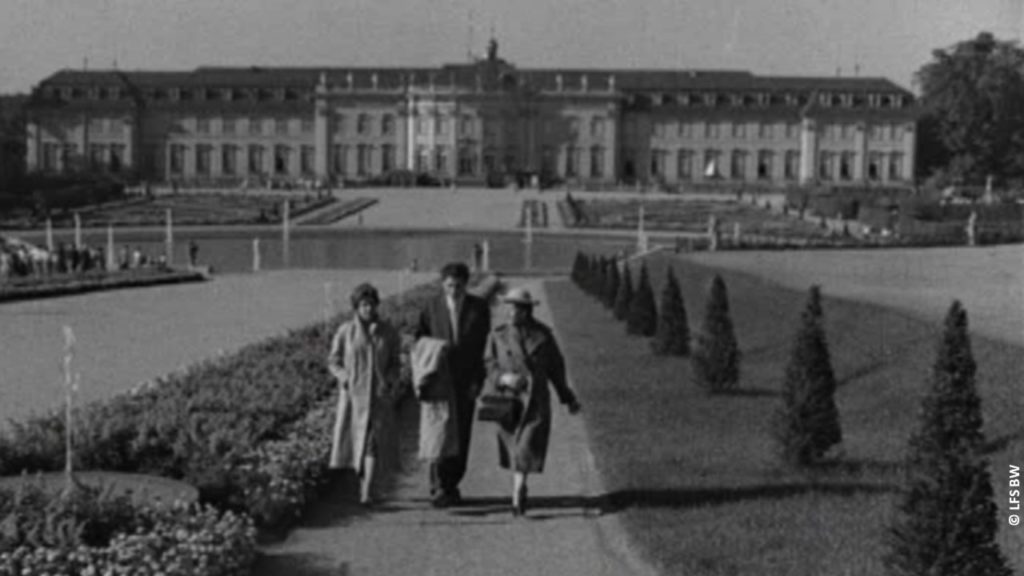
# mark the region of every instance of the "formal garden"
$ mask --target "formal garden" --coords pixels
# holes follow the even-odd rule
[[[607,511],[621,512],[632,540],[661,572],[702,575],[785,574],[1009,574],[1020,566],[1024,543],[1007,524],[995,500],[1010,458],[1022,449],[1015,416],[1024,407],[1016,385],[1024,367],[1014,347],[970,336],[966,309],[953,301],[944,322],[926,322],[877,306],[831,298],[812,286],[803,294],[742,273],[720,271],[663,255],[619,267],[611,257],[578,255],[570,283],[550,283],[547,292],[569,364],[587,410],[587,427],[607,491],[603,504]]]
[[[69,451],[67,414],[63,409],[12,424],[0,437],[0,476],[28,475],[16,490],[0,490],[0,574],[168,574],[216,575],[249,574],[259,541],[283,537],[328,485],[326,458],[334,416],[335,386],[323,358],[333,329],[349,315],[345,314],[242,348],[238,352],[208,360],[113,398],[73,410]],[[115,474],[139,474],[181,481],[195,488],[199,500],[160,506],[136,502],[122,494],[86,486],[55,491],[36,485],[33,474],[59,472],[67,466],[75,470]],[[420,286],[383,301],[381,313],[409,333],[424,302],[440,293],[438,284]],[[496,279],[477,277],[477,290],[487,294],[496,291]],[[389,392],[397,403],[409,391],[403,387]]]

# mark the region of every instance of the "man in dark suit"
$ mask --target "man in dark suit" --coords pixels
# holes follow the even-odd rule
[[[475,402],[485,376],[483,354],[491,326],[490,307],[484,299],[466,292],[469,275],[469,268],[463,263],[449,263],[441,269],[441,281],[444,293],[428,303],[421,313],[416,338],[428,336],[447,340],[450,344],[448,357],[454,391],[453,405],[458,429],[460,450],[458,455],[442,459],[430,465],[430,480],[432,501],[435,507],[445,507],[458,504],[462,498],[457,486],[465,474],[472,430]]]

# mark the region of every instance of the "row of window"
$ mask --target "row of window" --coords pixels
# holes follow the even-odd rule
[[[313,145],[292,146],[281,144],[270,146],[255,144],[244,146],[225,144],[218,147],[202,143],[192,149],[195,175],[212,175],[215,154],[219,154],[219,176],[238,176],[243,169],[250,174],[261,174],[270,173],[277,176],[302,175],[315,175],[315,149]],[[380,146],[362,144],[353,147],[355,154],[355,175],[366,176],[373,171],[372,159],[379,153],[380,171],[385,172],[394,169],[396,160],[396,147],[388,144]],[[186,161],[189,150],[187,146],[173,143],[168,149],[168,171],[172,176],[185,174]],[[339,174],[349,174],[349,146],[332,146],[330,164],[332,172]],[[298,166],[293,166],[293,155],[298,152]],[[268,168],[267,159],[273,162]]]
[[[90,144],[87,158],[81,158],[76,144],[62,144],[51,142],[47,142],[42,145],[41,163],[40,168],[45,171],[67,170],[76,165],[93,169],[104,169],[114,172],[119,172],[125,163],[127,146],[122,144]],[[81,162],[87,160],[87,165]]]
[[[653,125],[653,136],[661,138],[669,138],[673,137],[688,138],[702,137],[706,139],[718,139],[722,138],[771,140],[779,135],[787,139],[794,139],[800,136],[801,122],[790,122],[783,124],[767,122],[748,123],[723,121],[719,122],[699,122],[658,122]],[[826,123],[821,127],[820,134],[824,141],[844,141],[853,139],[858,129],[858,123]],[[901,142],[907,129],[903,124],[872,124],[869,128],[868,138],[873,141],[882,141]],[[635,120],[627,120],[623,130],[627,138],[637,135],[637,124]]]
[[[681,149],[674,152],[676,164],[676,177],[681,180],[693,179],[698,166],[703,170],[703,176],[712,178],[724,176],[724,152],[714,149],[705,149],[701,156],[697,150]],[[781,155],[783,179],[796,180],[799,176],[801,155],[799,150],[788,150],[781,153],[770,150],[761,150],[754,152],[756,179],[773,179],[777,157]],[[822,151],[818,153],[817,178],[823,181],[849,181],[854,179],[857,156],[854,152],[840,152]],[[897,152],[888,154],[868,152],[865,178],[876,181],[883,179],[883,170],[887,172],[889,180],[900,180],[904,178],[904,154]],[[728,156],[728,179],[747,180],[751,152],[746,150],[733,150]],[[673,156],[673,151],[653,149],[650,156],[650,173],[652,177],[666,176],[668,164]],[[627,150],[624,162],[635,164],[635,154]],[[697,165],[697,159],[701,159],[701,165]],[[565,172],[569,175],[569,166]]]
[[[908,101],[902,93],[822,92],[811,93],[803,92],[727,92],[705,91],[699,92],[630,94],[626,101],[628,105],[638,105],[649,104],[665,106],[702,107],[728,107],[744,108],[777,106],[802,107],[811,103],[827,108],[839,107],[844,108],[901,108],[907,105]]]

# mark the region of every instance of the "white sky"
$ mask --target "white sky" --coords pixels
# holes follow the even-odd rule
[[[913,72],[930,59],[932,51],[990,30],[999,38],[1020,40],[1024,33],[1024,0],[290,0],[0,0],[0,93],[23,92],[60,68],[81,68],[86,57],[90,68],[110,68],[116,59],[119,68],[188,70],[202,65],[359,66],[433,66],[465,60],[473,17],[472,49],[480,54],[493,24],[500,46],[500,55],[519,67],[610,67],[747,69],[757,74],[816,75],[853,74],[855,64],[860,64],[860,76],[884,76],[911,89]]]

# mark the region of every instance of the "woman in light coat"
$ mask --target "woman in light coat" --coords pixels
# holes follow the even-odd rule
[[[567,384],[563,357],[550,328],[533,318],[533,307],[536,303],[528,291],[519,287],[508,291],[502,300],[508,305],[509,322],[492,330],[485,351],[485,362],[487,369],[486,389],[502,391],[519,399],[522,408],[513,420],[498,423],[499,463],[501,467],[513,471],[512,513],[518,517],[526,512],[527,478],[530,473],[542,473],[549,443],[552,416],[549,383],[554,389],[561,403],[566,405],[570,414],[576,414],[581,407],[574,393]]]
[[[366,505],[372,504],[375,466],[387,445],[393,423],[391,397],[396,389],[400,375],[400,337],[395,328],[378,315],[379,294],[371,284],[357,286],[351,296],[354,316],[339,327],[332,341],[328,362],[329,370],[339,383],[339,395],[329,469],[353,469],[360,476],[360,502]]]

